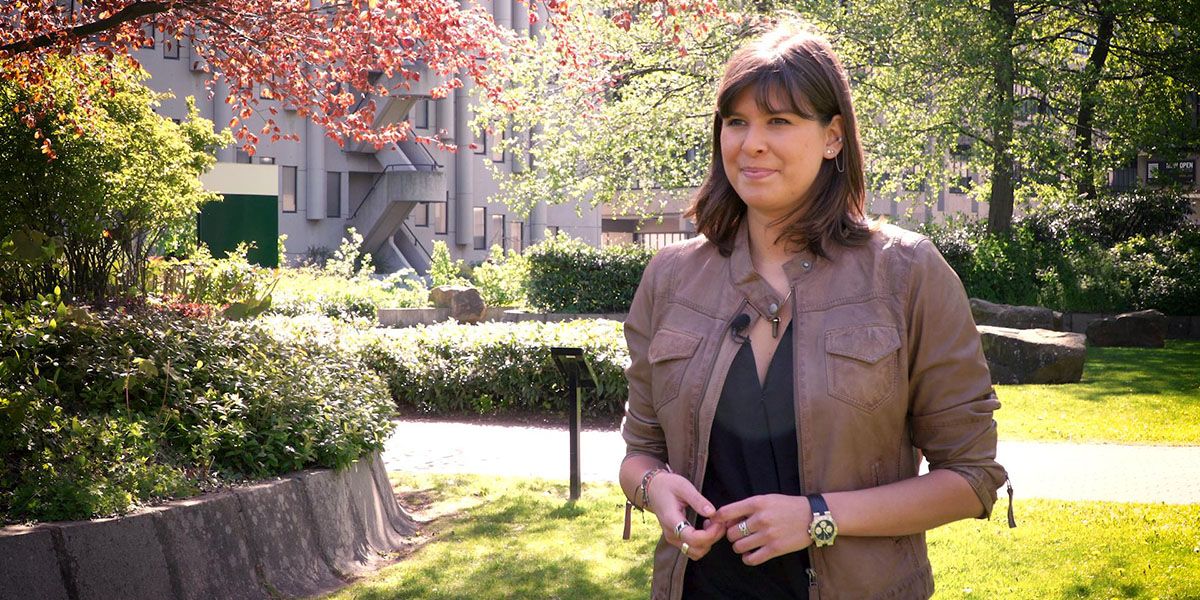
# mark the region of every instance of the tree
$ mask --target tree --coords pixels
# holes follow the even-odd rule
[[[480,97],[474,127],[492,131],[493,139],[503,138],[501,148],[512,155],[513,168],[505,163],[489,164],[500,183],[501,199],[518,211],[527,210],[538,202],[556,203],[584,201],[638,214],[653,213],[656,205],[699,184],[708,168],[716,85],[726,58],[765,20],[753,11],[740,14],[730,2],[698,9],[612,9],[603,2],[593,1],[574,5],[570,23],[564,26],[564,34],[595,49],[594,59],[583,71],[566,61],[561,49],[547,42],[513,62],[506,87],[495,98]],[[571,77],[590,83],[585,86],[562,85]]]
[[[187,42],[197,66],[210,73],[209,88],[221,82],[229,87],[234,119],[228,124],[250,152],[261,134],[274,140],[298,138],[295,133],[281,130],[273,117],[275,108],[267,108],[262,129],[252,131],[245,121],[260,111],[257,88],[266,83],[273,98],[326,129],[328,137],[340,143],[351,140],[373,143],[377,148],[411,136],[409,122],[376,123],[376,97],[405,94],[422,77],[441,78],[431,93],[436,99],[469,81],[484,97],[497,98],[507,80],[509,59],[526,55],[536,43],[506,27],[499,27],[487,11],[474,4],[442,0],[98,0],[65,3],[59,0],[16,0],[0,8],[0,76],[35,86],[45,78],[47,56],[66,53],[97,53],[109,59],[151,42],[155,34]],[[542,21],[563,66],[561,85],[579,84],[577,73],[587,73],[595,54],[579,38],[563,35],[571,13],[565,0],[527,0],[530,23]],[[629,0],[630,5],[660,6],[662,10],[704,11],[713,0]],[[42,118],[53,100],[47,99],[22,107],[29,123]],[[54,155],[54,142],[41,131],[44,153]],[[108,75],[103,66],[96,66],[100,78]],[[90,99],[83,97],[81,106],[87,107]]]
[[[211,121],[200,118],[192,103],[187,120],[177,124],[152,112],[158,97],[141,83],[147,75],[123,58],[102,66],[100,57],[45,56],[42,83],[34,88],[11,80],[0,80],[0,238],[31,231],[62,240],[62,268],[44,264],[19,279],[27,283],[24,294],[61,287],[68,296],[98,301],[114,286],[124,290],[141,285],[147,256],[158,243],[173,231],[193,231],[200,204],[220,198],[202,189],[198,176],[213,165],[215,149],[232,141],[228,134],[215,135]],[[30,124],[23,107],[52,98],[46,117]],[[40,139],[30,134],[31,129],[56,139],[57,160],[46,160]],[[102,69],[110,76],[106,79],[90,79],[90,75]],[[86,97],[92,103],[85,108],[82,103]]]

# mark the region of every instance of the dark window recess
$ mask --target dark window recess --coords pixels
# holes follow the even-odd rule
[[[174,59],[176,60],[180,58],[180,49],[181,41],[178,39],[163,39],[163,57],[169,59]]]
[[[412,210],[412,216],[413,224],[418,227],[429,227],[429,221],[430,205],[427,203],[420,203]]]
[[[965,194],[971,187],[973,182],[970,176],[958,176],[950,187],[950,193]],[[938,210],[941,210],[940,206]]]
[[[327,218],[340,218],[341,214],[341,172],[328,172],[326,180],[327,186],[326,192],[327,210]]]
[[[489,244],[489,248],[494,245],[498,245],[506,251],[508,247],[506,243],[505,236],[506,229],[505,226],[505,215],[501,214],[496,214],[491,217],[492,238]]]
[[[521,252],[524,248],[523,222],[517,221],[509,222],[508,244],[508,248]]]
[[[482,250],[486,249],[487,235],[486,237],[487,223],[487,215],[486,208],[482,207],[473,207],[473,248],[476,250]]]
[[[242,149],[237,149],[235,157],[235,163],[240,164],[252,164],[252,158],[249,153]]]
[[[293,166],[283,166],[280,170],[282,178],[280,193],[281,210],[286,213],[293,213],[297,212],[296,190],[297,188],[297,167]]]
[[[447,207],[449,198],[447,192],[447,202],[437,203],[432,204],[431,208],[433,212],[434,232],[437,234],[446,234],[448,231]]]

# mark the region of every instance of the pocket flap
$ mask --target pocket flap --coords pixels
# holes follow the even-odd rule
[[[648,354],[649,362],[654,363],[675,359],[688,358],[693,356],[701,340],[699,337],[688,334],[665,329],[661,329],[654,337],[649,347]]]
[[[825,337],[826,353],[854,359],[867,363],[873,364],[900,349],[900,339],[896,329],[889,326],[866,326],[845,328],[827,331]]]

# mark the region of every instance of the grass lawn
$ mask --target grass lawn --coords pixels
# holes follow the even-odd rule
[[[1108,348],[1089,348],[1082,381],[1078,384],[1056,385],[1004,385],[995,387],[1003,407],[995,415],[1002,440],[1026,440],[1184,445],[1200,445],[1200,341],[1168,340],[1166,349]]]
[[[566,486],[533,479],[391,474],[397,490],[417,517],[432,520],[424,529],[430,541],[402,562],[326,598],[333,599],[494,599],[643,599],[648,597],[651,552],[657,536],[655,520],[635,515],[633,540],[621,541],[623,496],[614,484],[585,486],[583,500],[574,504],[566,502]],[[1018,529],[1008,530],[1003,518],[1006,500],[1000,500],[991,521],[964,521],[930,532],[929,541],[939,598],[1200,598],[1200,505],[1179,506],[1030,500],[1016,502]]]

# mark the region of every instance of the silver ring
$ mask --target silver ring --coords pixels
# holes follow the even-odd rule
[[[681,538],[681,535],[684,529],[689,527],[693,527],[687,519],[675,524],[674,531],[677,538]]]
[[[687,556],[690,549],[689,543],[683,542],[681,545],[680,549],[682,553],[685,557]]]
[[[738,523],[737,527],[743,538],[744,537],[749,537],[752,533],[747,524],[746,520],[742,520],[742,521]]]

